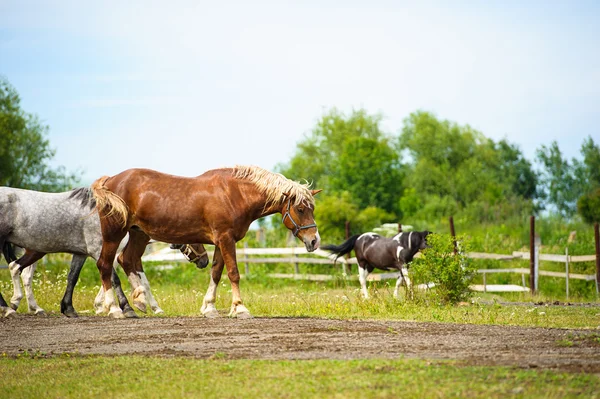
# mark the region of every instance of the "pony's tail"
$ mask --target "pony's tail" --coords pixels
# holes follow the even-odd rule
[[[105,185],[106,180],[109,179],[109,176],[103,176],[92,183],[90,189],[95,200],[98,211],[101,217],[106,217],[113,216],[119,220],[122,228],[126,228],[129,214],[128,208],[123,199],[108,189]]]
[[[9,242],[5,241],[2,246],[2,252],[7,263],[9,264],[12,262],[17,260],[16,254],[15,253],[14,246]]]
[[[328,251],[332,253],[336,254],[336,259],[342,256],[351,252],[352,251],[357,240],[360,235],[354,235],[347,240],[343,243],[338,246],[332,245],[326,245],[321,247],[321,249]]]

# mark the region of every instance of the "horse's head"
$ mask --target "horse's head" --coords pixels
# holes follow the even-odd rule
[[[419,233],[420,237],[419,250],[423,250],[424,249],[429,248],[429,246],[427,242],[427,236],[434,233],[428,231],[424,231]]]
[[[170,247],[172,249],[179,249],[188,261],[196,264],[199,269],[203,269],[208,265],[209,261],[208,255],[205,247],[201,244],[171,244]]]
[[[314,206],[303,202],[295,204],[292,198],[286,194],[286,198],[283,203],[284,204],[281,212],[283,216],[282,223],[298,238],[303,241],[308,252],[312,252],[320,247],[320,238],[314,218]],[[323,190],[311,190],[313,196]]]

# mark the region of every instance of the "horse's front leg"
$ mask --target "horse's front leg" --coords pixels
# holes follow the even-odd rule
[[[1,293],[0,294],[0,317],[11,317],[15,315],[17,313],[13,309],[9,307]]]
[[[224,262],[220,248],[216,245],[210,275],[211,276],[208,288],[203,300],[203,304],[201,308],[201,313],[208,318],[215,318],[220,316],[215,306],[217,288],[221,278],[224,267]]]
[[[240,275],[237,265],[236,256],[235,241],[231,240],[231,241],[222,242],[220,246],[222,256],[226,266],[232,290],[232,301],[231,310],[229,314],[230,317],[235,317],[245,319],[252,317],[248,309],[243,304],[239,287]]]
[[[408,275],[408,269],[406,268],[402,268],[402,273],[404,277],[405,284],[407,293],[410,299],[414,299],[414,295],[413,286],[411,280]]]
[[[61,313],[68,317],[79,317],[73,306],[72,298],[74,290],[79,278],[81,270],[84,264],[87,257],[86,255],[73,255],[67,280],[67,286],[63,298],[61,302]]]

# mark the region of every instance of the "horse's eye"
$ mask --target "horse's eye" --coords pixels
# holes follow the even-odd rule
[[[303,214],[304,212],[304,208],[302,207],[298,207],[297,209],[300,214]]]

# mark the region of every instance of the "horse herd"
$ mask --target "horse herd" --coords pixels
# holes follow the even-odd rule
[[[280,212],[284,226],[312,252],[320,247],[320,238],[314,218],[315,196],[320,191],[255,166],[238,166],[231,168],[215,169],[193,178],[170,175],[147,169],[130,169],[111,177],[103,176],[89,186],[62,193],[48,193],[0,186],[0,247],[9,266],[15,293],[8,304],[0,294],[0,315],[7,317],[14,314],[23,296],[19,277],[23,282],[30,312],[44,313],[36,302],[31,288],[35,263],[47,254],[61,252],[73,254],[65,293],[61,303],[61,312],[69,317],[78,317],[72,302],[73,291],[86,257],[95,259],[103,283],[94,303],[97,313],[107,312],[113,318],[137,317],[129,303],[114,268],[115,260],[121,265],[131,285],[133,305],[145,313],[148,305],[156,313],[162,312],[152,293],[141,262],[146,246],[151,240],[166,242],[179,249],[200,268],[207,267],[209,260],[203,244],[215,245],[209,285],[200,312],[207,317],[219,317],[215,304],[217,287],[225,267],[231,284],[232,292],[231,317],[247,318],[252,316],[243,303],[239,287],[240,276],[236,261],[236,243],[244,237],[253,221]],[[375,268],[400,271],[394,295],[403,281],[410,287],[405,267],[418,251],[425,248],[428,231],[397,234],[391,240],[370,232],[354,236],[340,245],[328,245],[321,247],[339,256],[355,251],[359,266],[359,278],[363,294],[367,299],[366,278]],[[24,254],[17,259],[15,247],[25,249]]]

